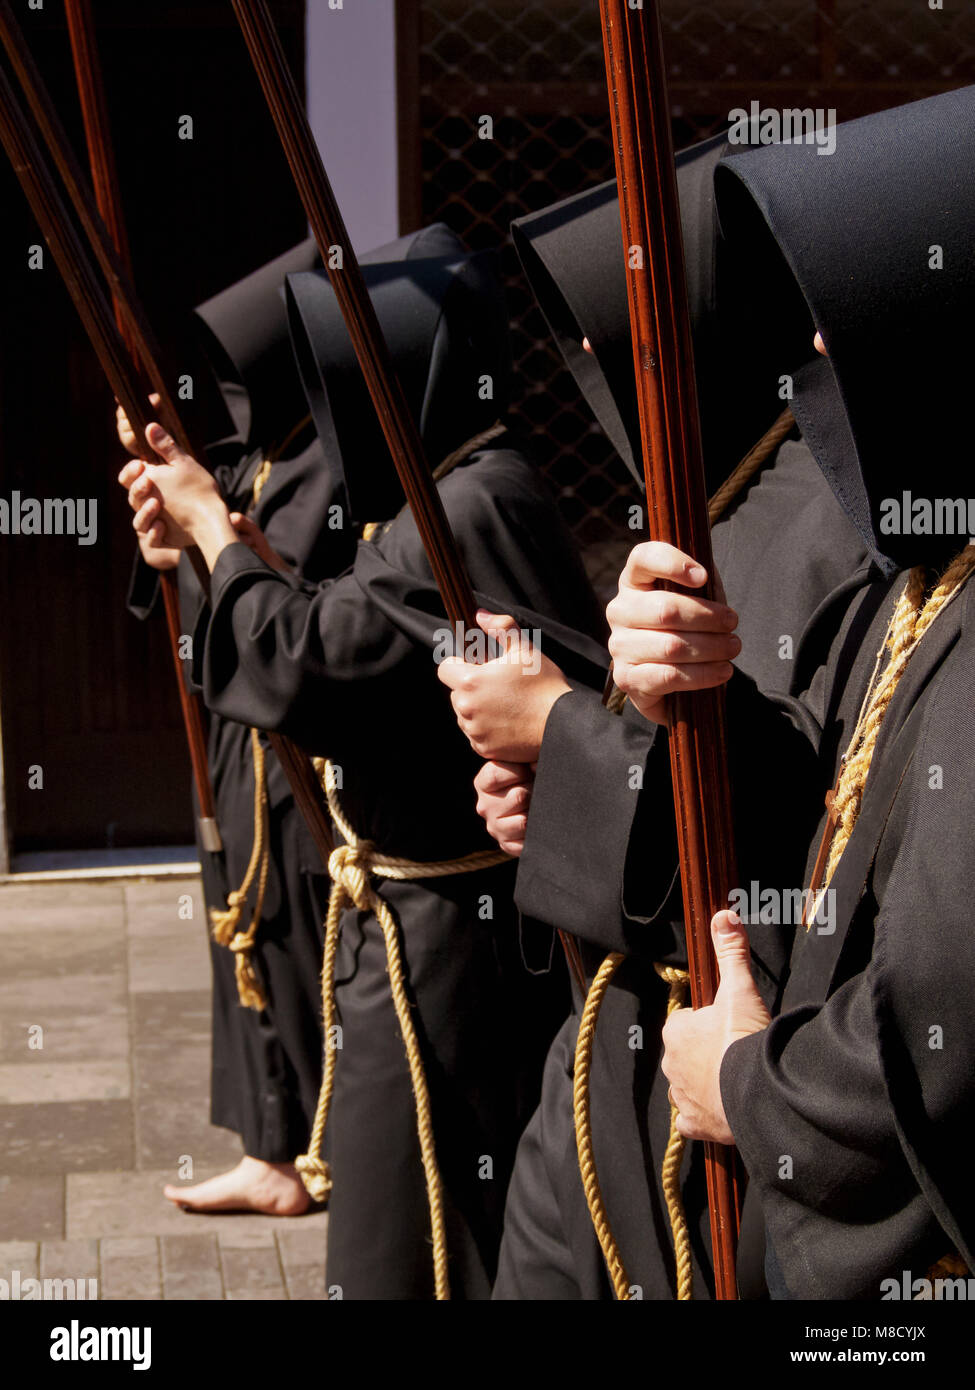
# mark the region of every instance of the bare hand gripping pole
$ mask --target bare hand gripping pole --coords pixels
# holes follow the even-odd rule
[[[679,206],[660,24],[658,0],[644,0],[641,9],[630,9],[626,0],[599,0],[619,195],[651,536],[685,551],[712,573],[713,568]],[[717,968],[711,944],[711,916],[725,906],[736,879],[722,690],[706,690],[669,697],[671,722],[669,741],[683,895],[692,1005],[696,1008],[711,1004],[717,987]],[[736,1299],[735,1254],[739,1221],[734,1149],[708,1142],[705,1157],[717,1298]]]

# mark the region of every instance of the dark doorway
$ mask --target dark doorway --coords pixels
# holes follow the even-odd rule
[[[115,479],[123,457],[114,436],[114,405],[48,252],[42,269],[29,269],[29,247],[42,241],[6,159],[0,159],[0,498],[94,498],[97,502],[97,542],[83,547],[70,535],[0,535],[0,695],[9,835],[13,851],[184,843],[191,839],[188,765],[162,617],[140,625],[123,607],[133,551],[130,515]],[[162,335],[176,312],[192,305],[305,236],[305,222],[227,0],[179,4],[156,0],[98,0],[94,7],[137,283]],[[80,154],[84,151],[63,12],[53,3],[38,11],[18,5],[19,20]],[[296,76],[304,73],[304,3],[278,0],[273,11]],[[193,139],[179,138],[180,119],[192,116]],[[30,788],[30,768],[42,768],[43,787]]]

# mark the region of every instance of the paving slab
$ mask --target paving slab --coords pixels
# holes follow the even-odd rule
[[[38,1240],[46,1238],[58,1239],[65,1235],[65,1219],[66,1201],[64,1176],[33,1174],[27,1176],[0,1172],[0,1234],[7,1240]]]
[[[58,1174],[88,1170],[131,1169],[134,1157],[132,1104],[127,1100],[39,1103],[0,1106],[0,1172],[28,1175]]]
[[[224,1287],[228,1298],[252,1297],[260,1295],[286,1299],[287,1293],[277,1249],[274,1244],[263,1248],[236,1249],[228,1247],[220,1242],[219,1247]]]
[[[295,1301],[321,1301],[326,1299],[324,1252],[321,1261],[314,1265],[296,1266],[285,1270],[285,1276],[289,1299]]]
[[[56,1278],[97,1279],[99,1272],[98,1240],[89,1239],[43,1241],[40,1247],[40,1278]]]
[[[206,940],[205,909],[199,878],[191,879],[169,879],[165,881],[143,881],[123,884],[125,924],[129,937],[145,938],[155,935],[196,935]]]
[[[209,952],[202,926],[193,933],[157,932],[145,935],[129,935],[128,944],[129,990],[134,995],[149,992],[184,992],[189,984],[199,987],[208,983],[210,978]]]
[[[327,1229],[327,1212],[322,1212],[314,1218],[305,1217],[277,1230],[275,1236],[286,1273],[291,1268],[324,1263],[325,1247],[325,1237]]]
[[[205,1088],[176,1094],[148,1089],[136,1098],[137,1146],[136,1166],[141,1169],[167,1171],[166,1182],[181,1181],[180,1165],[187,1156],[193,1160],[193,1181],[200,1181],[199,1173],[203,1167],[217,1171],[235,1165],[240,1161],[242,1150],[239,1137],[229,1131],[212,1126],[209,1121],[209,1099]],[[208,1075],[208,1067],[201,1064],[202,1075]]]
[[[209,974],[198,985],[178,991],[142,992],[132,998],[131,1005],[132,1038],[134,1045],[140,1048],[156,1047],[164,1052],[172,1044],[196,1043],[209,1049],[211,1032],[211,994]]]
[[[110,977],[123,976],[125,967],[124,935],[120,925],[108,930],[101,930],[97,933],[80,933],[62,929],[48,929],[19,932],[7,931],[3,935],[4,988],[24,982],[47,978],[61,983],[68,991],[66,998],[80,999],[76,981],[89,975]]]
[[[0,1246],[0,1278],[9,1282],[11,1274],[14,1270],[19,1271],[22,1279],[39,1277],[39,1241],[1,1241]]]
[[[0,934],[8,931],[45,930],[53,925],[77,931],[96,932],[108,925],[122,926],[124,918],[124,901],[121,883],[92,884],[81,881],[68,884],[0,884]]]
[[[265,1223],[258,1224],[253,1223],[249,1225],[223,1229],[217,1233],[221,1250],[277,1249],[274,1227]]]
[[[119,1237],[100,1240],[101,1282],[101,1300],[162,1300],[162,1270],[159,1243],[156,1237]]]
[[[101,979],[97,997],[88,1001],[68,996],[62,981],[53,982],[43,1002],[30,1005],[18,996],[4,1009],[0,1026],[0,1064],[33,1063],[42,1058],[49,1061],[125,1061],[129,1052],[129,1012],[123,981],[116,976]]]
[[[286,1301],[289,1295],[283,1285],[280,1289],[265,1288],[241,1291],[227,1291],[225,1298],[229,1301]]]
[[[166,1300],[221,1300],[224,1295],[216,1235],[192,1235],[164,1236],[161,1241],[163,1296]]]
[[[51,1026],[52,1019],[56,1020],[67,1006],[74,1007],[83,999],[85,1011],[115,1011],[128,1008],[124,960],[121,965],[112,958],[107,970],[99,974],[80,970],[70,977],[52,973],[16,977],[8,976],[5,959],[3,977],[0,981],[0,1019],[7,1020],[15,1016],[29,1024],[39,1024],[43,1027]]]
[[[36,1060],[19,1064],[0,1065],[0,1105],[16,1105],[73,1101],[130,1099],[131,1091],[130,1065],[128,1060],[91,1062],[55,1062],[40,1053],[35,1053]]]

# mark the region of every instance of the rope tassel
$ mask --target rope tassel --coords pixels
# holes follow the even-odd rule
[[[217,943],[230,949],[235,955],[235,972],[239,1000],[242,1006],[261,1011],[268,1005],[253,959],[253,953],[262,912],[270,865],[269,820],[264,752],[257,729],[251,729],[251,741],[254,769],[254,838],[251,855],[241,886],[229,894],[226,909],[210,908],[209,917],[212,934]],[[256,878],[257,884],[254,908],[250,924],[244,933],[238,930],[245,905]]]

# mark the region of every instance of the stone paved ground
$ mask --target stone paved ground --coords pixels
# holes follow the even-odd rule
[[[179,1164],[189,1155],[196,1181],[236,1162],[241,1152],[237,1137],[209,1125],[209,967],[203,924],[203,906],[197,879],[0,885],[0,1277],[98,1279],[100,1298],[179,1299],[316,1299],[324,1296],[325,1213],[294,1219],[241,1215],[206,1217],[183,1214],[160,1195],[163,1182],[179,1180]]]

